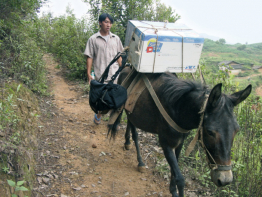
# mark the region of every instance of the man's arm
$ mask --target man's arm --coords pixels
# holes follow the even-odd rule
[[[91,71],[93,60],[92,58],[88,57],[87,58],[87,76],[89,84],[91,83],[89,82],[93,79],[91,75]]]
[[[119,68],[122,64],[122,57],[119,57],[119,59],[117,61],[119,65]]]

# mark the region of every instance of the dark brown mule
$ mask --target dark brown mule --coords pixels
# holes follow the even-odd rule
[[[213,182],[218,186],[223,186],[232,182],[233,178],[231,169],[223,168],[225,166],[231,166],[231,149],[234,137],[239,128],[238,124],[234,116],[233,108],[248,97],[251,92],[251,84],[244,90],[235,93],[231,95],[226,95],[221,93],[221,88],[222,84],[217,84],[211,91],[201,84],[186,80],[181,80],[171,74],[163,74],[147,74],[156,93],[163,106],[172,119],[182,128],[188,130],[198,128],[200,121],[200,116],[199,112],[206,99],[206,95],[209,95],[206,108],[204,114],[203,125],[203,142],[212,157],[208,156],[210,164],[214,164],[213,158],[221,168],[216,169],[212,169],[211,176]],[[127,113],[128,121],[125,137],[125,146],[128,150],[130,143],[130,129],[137,151],[138,165],[140,168],[144,166],[139,150],[137,128],[147,132],[158,134],[160,144],[171,169],[171,174],[170,191],[173,197],[177,196],[176,187],[180,197],[184,197],[184,188],[185,182],[178,165],[178,159],[184,140],[188,134],[182,133],[175,130],[168,124],[160,113],[147,89],[145,89],[138,100],[132,114]],[[120,122],[121,114],[109,131],[113,137],[116,135],[116,125]],[[131,69],[126,68],[121,74],[117,83],[121,83]]]

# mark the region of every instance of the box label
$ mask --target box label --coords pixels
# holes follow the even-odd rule
[[[157,47],[156,46],[156,40],[155,38],[151,38],[147,43],[146,53],[147,51],[147,53],[156,52],[160,52],[163,45],[163,43],[159,42],[157,42]],[[155,49],[157,48],[157,50]]]

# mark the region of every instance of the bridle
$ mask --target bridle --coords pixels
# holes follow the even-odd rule
[[[211,170],[220,171],[227,171],[232,169],[232,165],[221,165],[216,163],[215,160],[208,150],[203,140],[203,124],[204,116],[206,109],[207,104],[209,96],[209,95],[206,94],[205,97],[206,97],[202,107],[199,113],[200,114],[201,114],[200,118],[200,122],[198,127],[197,132],[194,138],[190,143],[186,151],[185,155],[188,156],[190,156],[189,155],[193,149],[196,143],[196,141],[199,141],[200,144],[204,150],[206,154],[206,158],[208,163],[208,165]],[[213,163],[212,164],[209,158],[211,158],[211,159]]]

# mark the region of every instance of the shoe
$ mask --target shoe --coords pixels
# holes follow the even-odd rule
[[[120,125],[118,124],[116,128],[116,131],[119,131],[120,129]]]
[[[99,125],[101,122],[101,118],[102,118],[101,116],[98,120],[96,113],[94,116],[94,120],[93,120],[95,124]]]

